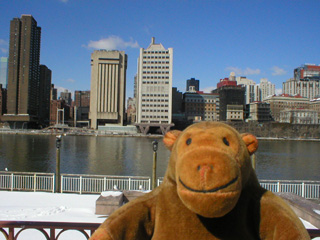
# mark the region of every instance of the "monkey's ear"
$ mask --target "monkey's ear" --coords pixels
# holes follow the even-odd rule
[[[176,140],[181,133],[182,131],[177,130],[174,130],[167,132],[164,137],[163,140],[164,143],[167,148],[171,151],[174,144]]]
[[[245,134],[241,134],[242,138],[245,143],[247,147],[247,149],[250,155],[252,155],[258,148],[258,141],[254,135],[247,133],[243,133]]]

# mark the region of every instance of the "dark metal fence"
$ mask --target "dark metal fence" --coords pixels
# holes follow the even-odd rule
[[[65,232],[71,230],[76,230],[83,234],[85,239],[89,239],[95,230],[99,227],[100,223],[81,223],[59,222],[42,222],[20,221],[0,221],[0,231],[4,236],[6,240],[19,240],[19,237],[22,232],[29,229],[33,229],[37,230],[43,234],[45,240],[59,240],[59,237]],[[311,239],[316,237],[320,237],[320,229],[307,229]]]
[[[100,223],[82,223],[60,222],[42,222],[20,221],[0,221],[0,231],[4,236],[6,240],[19,240],[19,237],[22,232],[29,229],[33,229],[37,230],[43,234],[44,238],[42,239],[51,240],[58,240],[63,233],[67,231],[74,230],[78,231],[83,234],[85,239],[89,239],[95,230],[99,227]]]

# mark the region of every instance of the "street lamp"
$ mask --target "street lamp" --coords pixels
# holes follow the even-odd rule
[[[57,135],[56,138],[56,148],[59,149],[60,149],[61,145],[61,140],[62,136],[61,135]]]
[[[60,192],[60,183],[61,185],[60,176],[60,153],[61,141],[62,137],[61,135],[57,135],[56,138],[56,166],[55,183],[55,192]]]
[[[157,185],[156,182],[156,173],[157,157],[158,143],[159,142],[155,140],[152,142],[153,148],[153,166],[152,183],[152,189],[155,189]]]

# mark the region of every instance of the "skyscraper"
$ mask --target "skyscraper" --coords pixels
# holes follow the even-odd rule
[[[44,65],[40,65],[40,69],[39,94],[39,123],[43,125],[48,126],[49,125],[50,113],[50,102],[51,88],[52,72],[48,67]]]
[[[171,48],[165,49],[162,44],[155,44],[155,38],[152,38],[151,43],[147,49],[141,48],[138,60],[137,87],[137,106],[137,125],[146,133],[148,126],[162,127],[162,130],[166,132],[172,123],[172,80],[173,58],[173,49]],[[164,127],[167,130],[163,130]]]
[[[57,100],[58,99],[58,95],[57,88],[54,88],[54,84],[51,84],[51,87],[50,100]]]
[[[74,113],[75,111],[75,118],[74,116],[75,121],[88,121],[89,108],[90,104],[90,91],[75,91],[75,102],[74,109],[75,107]]]
[[[259,86],[252,80],[242,76],[238,77],[236,77],[237,85],[242,85],[245,89],[245,104],[249,104],[253,102],[261,101],[261,92]]]
[[[260,81],[259,87],[261,91],[261,99],[262,101],[266,99],[266,98],[270,96],[275,95],[275,84],[273,84],[270,82],[269,82],[267,78],[261,78]]]
[[[75,106],[79,108],[80,107],[89,107],[90,105],[90,91],[75,91]]]
[[[7,113],[3,118],[4,121],[15,122],[21,125],[25,122],[38,122],[39,104],[39,91],[40,69],[40,50],[41,28],[37,26],[36,20],[30,15],[22,15],[21,18],[14,18],[10,24],[10,41],[8,67],[8,80]]]
[[[91,89],[89,118],[91,121],[91,128],[97,129],[99,125],[111,124],[124,125],[125,109],[126,72],[127,66],[127,56],[124,51],[113,51],[99,50],[93,52],[91,56]]]

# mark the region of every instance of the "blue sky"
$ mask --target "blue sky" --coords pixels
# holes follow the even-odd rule
[[[41,50],[41,64],[47,65],[52,71],[52,81],[59,90],[67,89],[73,92],[77,90],[90,90],[90,78],[91,74],[90,63],[91,53],[96,49],[104,48],[109,49],[124,50],[128,55],[127,82],[127,97],[133,96],[133,80],[137,70],[137,60],[140,48],[147,48],[151,41],[151,37],[155,37],[156,43],[162,43],[165,48],[174,48],[173,86],[184,92],[187,79],[193,77],[200,80],[200,89],[207,92],[215,87],[221,78],[228,77],[232,70],[239,76],[245,76],[259,84],[261,78],[268,78],[278,89],[282,89],[282,83],[293,76],[293,69],[305,63],[320,64],[320,0],[261,0],[251,1],[229,0],[168,1],[116,0],[112,1],[94,0],[0,0],[0,52],[1,56],[8,56],[10,20],[23,14],[31,14],[42,29]]]

